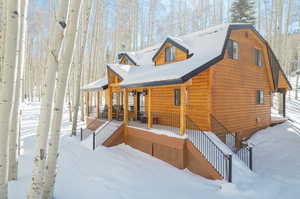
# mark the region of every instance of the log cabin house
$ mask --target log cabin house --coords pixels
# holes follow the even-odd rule
[[[210,163],[203,167],[204,160],[200,158],[198,164],[191,156],[197,149],[201,151],[201,143],[194,140],[189,143],[182,143],[187,136],[197,140],[197,132],[212,132],[225,143],[229,144],[230,140],[228,136],[234,134],[234,141],[230,144],[235,148],[241,148],[241,142],[258,130],[271,125],[271,107],[272,93],[279,92],[285,100],[285,92],[292,88],[267,41],[250,24],[224,24],[209,28],[205,30],[177,37],[168,37],[165,41],[158,45],[134,52],[124,52],[119,54],[118,64],[108,64],[105,77],[82,88],[85,95],[87,126],[97,123],[97,127],[104,123],[99,121],[121,121],[122,130],[117,130],[122,136],[114,135],[118,143],[124,142],[140,150],[166,161],[179,168],[188,168],[192,171],[206,177],[216,179],[226,177],[209,159],[203,151],[202,156]],[[113,145],[112,141],[105,145]]]

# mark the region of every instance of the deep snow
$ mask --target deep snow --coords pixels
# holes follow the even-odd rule
[[[221,181],[213,181],[205,179],[186,170],[179,170],[166,163],[125,145],[120,145],[112,148],[98,147],[94,152],[81,145],[77,137],[70,137],[71,124],[68,120],[68,114],[66,110],[64,116],[58,166],[57,182],[55,186],[55,199],[91,199],[106,198],[110,199],[121,198],[127,199],[156,198],[181,198],[234,199],[292,199],[300,197],[300,157],[300,101],[288,100],[287,109],[287,116],[294,120],[283,124],[268,128],[259,132],[248,141],[254,145],[254,174],[248,175],[232,184]],[[33,163],[33,156],[35,144],[35,131],[39,116],[39,103],[23,104],[22,136],[23,148],[19,166],[19,181],[9,182],[9,199],[25,199],[29,188]]]

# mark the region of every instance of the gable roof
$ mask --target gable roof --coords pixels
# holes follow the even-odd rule
[[[153,63],[154,61],[161,51],[162,50],[166,43],[170,43],[174,46],[180,49],[189,55],[189,52],[188,45],[187,45],[180,39],[173,37],[171,37],[169,36],[160,47],[156,52],[152,58]]]

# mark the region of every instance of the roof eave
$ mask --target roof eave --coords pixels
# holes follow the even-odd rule
[[[160,81],[147,82],[141,83],[132,84],[122,85],[121,83],[120,88],[135,88],[148,87],[161,86],[166,85],[179,84],[184,83],[182,79],[180,78],[176,79],[175,79]]]

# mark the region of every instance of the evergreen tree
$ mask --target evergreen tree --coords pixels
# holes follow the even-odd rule
[[[236,0],[232,3],[231,10],[231,22],[236,23],[249,23],[254,25],[255,23],[256,18],[255,17],[255,9],[254,1],[252,0]]]

